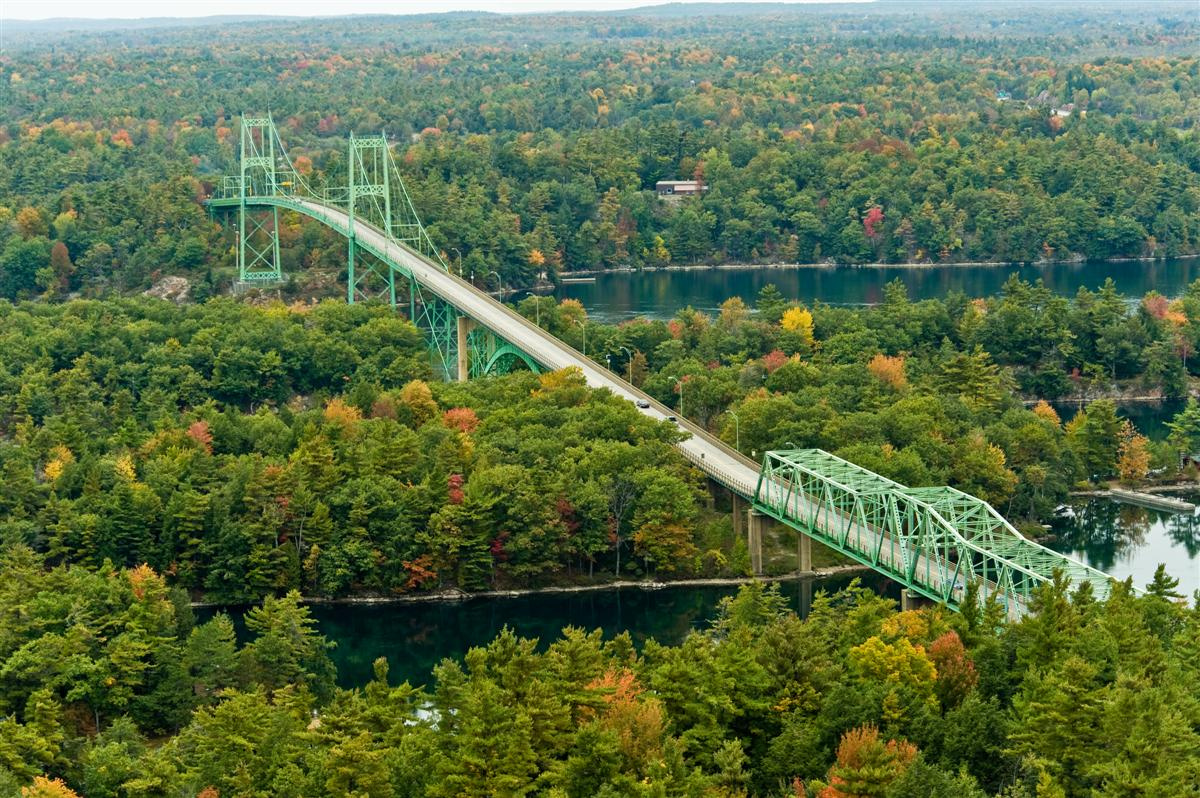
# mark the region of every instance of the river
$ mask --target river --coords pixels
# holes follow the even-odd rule
[[[538,638],[544,647],[567,626],[602,630],[607,639],[626,630],[639,648],[650,638],[665,644],[678,644],[691,630],[706,628],[714,617],[721,599],[736,593],[736,585],[631,588],[443,601],[372,603],[318,603],[310,606],[322,634],[336,644],[331,653],[341,686],[361,686],[371,679],[373,663],[377,657],[387,657],[391,683],[431,684],[431,669],[444,658],[461,658],[471,646],[484,645],[506,626],[523,636]],[[1102,498],[1081,498],[1071,502],[1075,517],[1058,520],[1048,546],[1122,579],[1132,576],[1135,585],[1142,588],[1150,581],[1159,562],[1165,563],[1169,574],[1180,581],[1179,592],[1187,596],[1200,588],[1200,515],[1173,514],[1118,503]],[[898,600],[899,584],[875,573],[840,573],[817,580],[786,580],[779,584],[792,609],[806,616],[815,592],[840,590],[856,577],[877,591]],[[231,608],[241,639],[246,636],[240,622],[241,608]],[[198,610],[199,621],[208,619],[214,610]],[[1182,496],[1189,501],[1200,502],[1200,496]]]
[[[1192,281],[1200,279],[1200,258],[1155,261],[1056,263],[1047,265],[879,267],[822,267],[804,268],[776,267],[677,269],[637,272],[624,271],[598,274],[593,282],[566,283],[558,290],[558,297],[580,299],[594,320],[611,323],[637,316],[668,319],[687,305],[714,314],[724,300],[738,295],[750,304],[765,285],[773,283],[785,297],[811,304],[817,301],[837,305],[875,305],[882,300],[884,287],[892,280],[901,279],[914,300],[944,296],[956,290],[975,298],[996,295],[1012,273],[1030,282],[1042,279],[1053,292],[1072,297],[1082,286],[1094,291],[1111,276],[1118,290],[1133,300],[1153,289],[1171,298],[1180,295]]]
[[[720,600],[737,592],[735,584],[646,588],[631,587],[575,592],[559,592],[509,597],[472,598],[461,600],[376,603],[317,603],[309,607],[323,634],[336,645],[330,654],[337,668],[339,685],[347,687],[361,686],[372,678],[374,660],[381,656],[388,658],[390,683],[431,684],[431,669],[445,658],[461,658],[470,647],[488,644],[506,625],[521,636],[538,638],[543,647],[558,637],[563,627],[574,626],[589,630],[600,628],[608,639],[625,630],[639,649],[649,638],[665,644],[679,644],[692,629],[705,629],[716,615]],[[778,583],[791,608],[806,617],[815,592],[842,590],[856,577],[872,588],[899,600],[899,585],[877,573],[839,572],[819,579],[787,580]],[[241,619],[243,608],[229,608],[241,640],[246,638]],[[208,607],[197,611],[198,621],[208,620],[216,611]]]

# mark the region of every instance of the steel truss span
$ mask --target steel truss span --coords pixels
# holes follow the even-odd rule
[[[349,137],[346,184],[314,188],[289,160],[271,116],[242,118],[240,173],[220,179],[208,206],[237,212],[239,229],[238,262],[241,281],[264,284],[281,279],[277,220],[281,211],[303,214],[340,233],[348,242],[348,302],[377,298],[408,312],[408,317],[428,334],[434,370],[447,379],[466,379],[498,372],[521,362],[535,371],[577,368],[589,385],[639,404],[639,412],[658,420],[670,420],[681,428],[680,452],[709,478],[750,502],[753,508],[893,578],[912,591],[959,609],[968,584],[977,584],[981,598],[994,596],[1013,618],[1026,613],[1033,590],[1060,573],[1075,584],[1088,583],[1099,598],[1109,594],[1112,578],[1024,538],[985,502],[951,488],[908,488],[820,450],[771,451],[756,463],[451,272],[420,221],[398,171],[386,136]]]
[[[1036,588],[1053,580],[1056,570],[1074,584],[1089,584],[1097,598],[1107,597],[1114,583],[1111,577],[1024,537],[986,502],[951,487],[909,488],[823,451],[810,449],[766,452],[753,501],[755,508],[792,526],[828,546],[896,579],[909,589],[954,608],[960,607],[970,583],[977,585],[981,601],[994,596],[1012,617],[1023,615]]]

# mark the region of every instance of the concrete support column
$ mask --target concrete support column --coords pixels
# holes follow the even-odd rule
[[[476,326],[475,321],[465,316],[457,316],[457,363],[458,381],[465,382],[469,380],[470,372],[470,351],[468,339],[468,335]]]
[[[745,501],[736,493],[732,493],[731,509],[732,513],[733,529],[735,539],[740,539],[744,533],[745,525]]]
[[[901,588],[901,611],[909,611],[918,610],[931,605],[931,601],[923,595],[907,588]]]
[[[762,538],[764,529],[770,520],[768,517],[750,508],[747,512],[747,540],[753,575],[758,576],[763,574]]]
[[[797,541],[798,569],[801,573],[813,572],[812,553],[812,540],[809,535],[801,531],[797,530],[798,537]]]

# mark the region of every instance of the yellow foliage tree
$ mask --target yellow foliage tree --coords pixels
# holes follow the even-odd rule
[[[36,776],[30,786],[22,787],[21,792],[22,798],[80,798],[78,794],[72,790],[60,779],[50,779],[44,776]]]
[[[323,414],[325,422],[339,427],[344,431],[351,429],[362,419],[362,415],[358,408],[347,404],[340,398],[335,397],[328,402]]]
[[[721,304],[720,311],[720,324],[727,328],[732,328],[736,327],[747,319],[749,315],[749,311],[744,301],[739,297],[731,297]]]
[[[1143,480],[1149,472],[1150,462],[1150,455],[1148,449],[1148,438],[1136,432],[1131,423],[1126,419],[1122,432],[1117,465],[1118,475],[1121,481],[1127,484],[1132,484]]]
[[[539,376],[539,387],[530,393],[535,397],[553,397],[555,402],[561,406],[574,406],[581,405],[587,398],[586,380],[581,369],[575,366],[570,366],[566,368],[545,373]]]
[[[124,479],[131,482],[136,480],[136,469],[130,454],[124,454],[117,459],[114,467],[117,474]]]
[[[16,228],[22,238],[26,239],[47,234],[47,225],[40,212],[32,206],[26,206],[19,211],[16,216]]]
[[[813,320],[811,312],[804,307],[792,307],[785,311],[781,319],[781,325],[785,331],[799,333],[807,345],[811,345],[814,339],[813,332]]]
[[[877,636],[873,636],[861,644],[851,649],[849,655],[851,671],[864,681],[880,683],[891,687],[884,701],[884,716],[890,720],[899,721],[905,716],[904,688],[922,699],[930,708],[937,705],[936,691],[937,669],[922,646],[914,646],[908,638],[902,637],[889,643]]]
[[[587,311],[579,300],[573,299],[564,299],[559,304],[559,312],[566,324],[582,324],[587,322]]]
[[[1045,400],[1041,400],[1032,408],[1032,412],[1037,416],[1042,419],[1050,422],[1057,426],[1061,423],[1060,417],[1053,407],[1048,404]]]
[[[420,380],[413,380],[403,386],[399,395],[399,399],[410,411],[412,415],[414,426],[419,427],[439,415],[439,410],[428,384]]]
[[[73,463],[75,459],[73,454],[66,446],[58,445],[51,449],[52,458],[47,464],[44,471],[47,479],[52,482],[57,481],[62,475],[66,467]]]

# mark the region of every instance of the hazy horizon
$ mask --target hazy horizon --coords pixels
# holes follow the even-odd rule
[[[650,2],[643,0],[413,0],[400,8],[385,0],[348,0],[332,6],[313,0],[297,0],[281,14],[279,4],[265,0],[211,0],[203,5],[179,4],[177,8],[150,0],[131,0],[97,13],[95,4],[84,0],[50,0],[46,2],[18,1],[0,6],[0,19],[15,21],[146,19],[200,19],[212,17],[241,16],[294,18],[299,17],[335,17],[357,15],[380,15],[403,16],[414,14],[448,12],[487,12],[502,13],[615,11],[641,7],[673,4],[678,1]],[[787,4],[801,5],[873,3],[879,0],[780,0]],[[761,4],[762,0],[700,0],[714,4],[725,5],[731,3]]]

